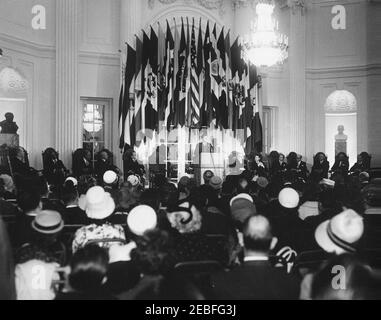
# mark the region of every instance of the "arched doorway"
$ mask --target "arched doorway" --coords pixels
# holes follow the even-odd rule
[[[26,111],[27,93],[29,85],[28,82],[19,71],[11,67],[5,67],[0,72],[0,119],[2,119],[5,113],[10,112],[14,114],[14,120],[17,124],[19,128],[18,132],[19,136],[19,142],[20,146],[27,147],[27,143],[26,139],[27,135],[26,125]]]
[[[357,101],[355,96],[350,92],[346,90],[336,90],[328,96],[325,105],[325,111],[326,153],[332,165],[338,152],[344,152],[349,156],[351,165],[355,164],[357,157]]]

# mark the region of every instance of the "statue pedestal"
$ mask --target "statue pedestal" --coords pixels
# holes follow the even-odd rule
[[[347,154],[347,141],[345,140],[336,140],[335,143],[335,155],[336,155],[342,152],[346,154]]]
[[[19,135],[17,134],[0,134],[0,146],[6,145],[9,147],[18,147],[19,145]]]

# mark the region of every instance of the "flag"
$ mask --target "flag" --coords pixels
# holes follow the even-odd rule
[[[166,67],[165,73],[166,77],[165,78],[165,90],[166,102],[165,117],[164,121],[168,129],[173,122],[173,114],[174,114],[172,106],[173,106],[173,101],[174,79],[174,54],[175,44],[171,30],[167,20],[166,44],[166,58],[165,69]]]
[[[122,83],[120,92],[119,103],[119,133],[120,139],[119,148],[122,149],[123,149],[125,145],[124,138],[124,127],[123,110],[123,106],[124,88],[123,83]]]
[[[250,90],[250,98],[252,109],[252,117],[250,123],[250,134],[247,138],[245,150],[246,154],[255,153],[259,153],[263,151],[263,134],[262,127],[259,110],[259,103],[260,105],[259,96],[259,86],[256,68],[252,65],[249,66]]]
[[[196,70],[198,78],[199,84],[199,106],[200,114],[199,127],[203,125],[204,109],[204,81],[205,77],[204,62],[204,50],[203,45],[202,30],[201,19],[200,17],[199,26],[198,40],[197,49],[197,70]]]
[[[185,123],[188,128],[192,126],[191,119],[191,99],[190,95],[191,91],[191,83],[190,79],[191,69],[191,38],[189,20],[187,16],[187,28],[186,41],[187,45],[185,46],[187,47],[186,52],[186,68],[185,89],[185,100],[186,98],[185,105]]]
[[[130,146],[134,146],[136,141],[134,140],[136,139],[134,110],[132,100],[129,95],[134,93],[135,82],[134,84],[135,77],[136,59],[136,53],[134,49],[128,44],[127,55],[126,68],[125,79],[124,94],[123,105],[124,105],[123,109],[126,111],[124,121],[124,143],[126,143]]]
[[[142,56],[143,44],[139,37],[136,35],[136,56],[135,79],[135,104],[134,102],[135,108],[134,112],[135,120],[135,129],[136,135],[143,129],[142,112],[142,93],[143,95],[142,89],[142,85],[143,81],[142,81],[144,73],[143,74],[142,60]]]
[[[225,39],[225,43],[226,75],[226,83],[227,97],[228,119],[228,128],[231,129],[233,128],[233,91],[232,70],[232,60],[231,56],[230,39],[230,29]]]
[[[202,127],[208,126],[212,121],[214,117],[213,114],[213,110],[211,94],[211,46],[210,33],[209,20],[207,24],[204,41],[204,78],[203,103],[202,114],[203,112],[202,119]]]
[[[157,127],[158,102],[158,38],[154,30],[151,25],[150,46],[150,53],[149,62],[151,70],[149,86],[151,94],[151,101],[152,107],[154,111],[154,123]]]
[[[227,90],[226,67],[226,63],[225,44],[224,29],[222,29],[217,44],[217,52],[219,64],[219,75],[217,79],[219,84],[219,113],[220,117],[218,125],[222,128],[226,129],[228,128],[229,116],[227,101]]]
[[[243,71],[244,67],[241,55],[242,55],[242,48],[238,37],[233,44],[231,48],[231,60],[232,78],[233,100],[233,130],[236,134],[240,131],[237,130],[243,129],[242,116],[243,108],[245,100],[244,99],[245,94],[244,93],[245,89],[242,85]]]
[[[200,90],[199,81],[197,52],[195,31],[194,20],[193,21],[191,40],[191,81],[190,94],[191,100],[190,98],[189,119],[189,127],[194,127],[198,125],[200,120],[200,94],[199,96]]]
[[[143,32],[143,36],[142,57],[142,100],[141,104],[142,114],[142,131],[145,131],[146,128],[150,128],[151,124],[151,117],[150,113],[152,110],[150,93],[148,88],[149,76],[151,72],[149,61],[150,51],[150,39],[144,30]]]
[[[184,23],[182,19],[181,33],[180,44],[178,55],[178,65],[179,67],[177,77],[177,87],[176,91],[178,91],[178,96],[176,112],[176,118],[177,118],[175,122],[177,125],[184,126],[186,121],[185,116],[187,88],[187,57],[187,44],[186,40]]]
[[[174,51],[174,59],[173,84],[174,92],[173,90],[172,110],[172,114],[171,118],[172,118],[171,124],[176,127],[178,126],[179,122],[179,117],[178,113],[179,103],[180,85],[179,83],[180,81],[178,77],[180,65],[179,67],[179,62],[180,40],[180,36],[175,17],[174,19],[175,28]]]
[[[219,98],[220,94],[219,93],[219,85],[220,81],[219,68],[219,58],[217,52],[218,51],[217,44],[217,34],[216,25],[215,23],[210,39],[211,43],[210,48],[210,63],[211,95],[211,99],[213,114],[213,118],[216,122],[216,129],[220,121]]]
[[[158,22],[158,70],[157,75],[158,83],[157,88],[158,86],[158,119],[159,123],[165,121],[166,100],[167,96],[165,90],[166,92],[166,65],[167,61],[166,56],[166,43],[165,34],[161,26]]]

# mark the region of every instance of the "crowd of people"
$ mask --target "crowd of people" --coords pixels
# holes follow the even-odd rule
[[[31,168],[20,150],[15,153],[12,174],[5,172],[0,175],[0,299],[39,300],[176,300],[180,299],[201,300],[301,299],[308,300],[330,299],[334,300],[381,299],[381,284],[378,271],[381,264],[381,181],[370,177],[370,156],[365,152],[360,154],[355,165],[350,169],[348,155],[339,153],[332,168],[323,152],[317,154],[310,169],[301,155],[291,152],[287,157],[274,151],[267,156],[251,155],[240,169],[238,158],[233,155],[230,159],[226,177],[219,177],[209,170],[203,173],[201,185],[191,176],[183,176],[176,185],[168,180],[164,174],[157,173],[150,189],[144,186],[144,168],[137,160],[133,150],[126,150],[123,172],[113,164],[112,155],[108,150],[102,150],[93,162],[90,151],[79,150],[74,153],[72,171],[67,170],[54,149],[50,148],[43,153],[44,170],[40,172]],[[337,287],[332,281],[336,275]]]

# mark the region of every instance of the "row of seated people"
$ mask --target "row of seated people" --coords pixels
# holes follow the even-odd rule
[[[125,183],[114,171],[106,171],[102,183],[88,177],[77,179],[72,177],[65,181],[58,199],[51,200],[44,181],[36,181],[17,194],[13,221],[7,214],[6,224],[11,240],[15,262],[15,297],[22,299],[148,299],[178,298],[199,299],[303,299],[331,297],[352,299],[378,297],[380,287],[376,270],[380,265],[378,250],[380,244],[381,183],[377,180],[370,182],[368,173],[362,172],[355,180],[344,176],[301,184],[257,176],[251,171],[228,177],[224,181],[209,171],[204,174],[204,184],[198,187],[193,179],[184,176],[177,186],[168,182],[162,177],[158,177],[154,189],[144,189],[138,176],[130,175]],[[350,267],[354,265],[362,276],[361,287],[349,292],[330,291],[331,278],[327,278],[327,270],[334,263]],[[44,290],[31,290],[31,271],[37,263],[50,270],[51,280]],[[1,177],[2,195],[1,206],[10,203],[4,199],[11,194],[11,177]],[[358,284],[357,273],[350,274],[348,285]],[[372,268],[368,268],[360,259],[367,259]],[[96,273],[96,277],[86,282],[88,275]],[[89,265],[88,274],[82,269]],[[13,287],[11,283],[3,288]]]
[[[305,181],[309,178],[317,180],[327,178],[331,175],[357,175],[362,172],[366,172],[370,170],[371,161],[371,157],[366,151],[358,155],[357,161],[351,168],[349,164],[349,158],[345,153],[341,152],[337,154],[333,166],[331,167],[326,155],[321,152],[317,153],[314,157],[311,172],[308,169],[307,163],[303,160],[303,156],[292,151],[286,158],[281,152],[272,151],[267,158],[267,165],[265,165],[262,155],[258,154],[248,157],[247,164],[247,168],[255,172],[258,176],[272,177],[279,175],[292,175]]]

